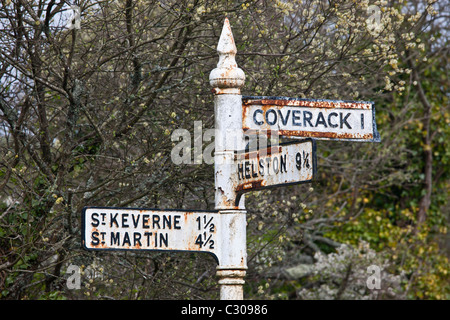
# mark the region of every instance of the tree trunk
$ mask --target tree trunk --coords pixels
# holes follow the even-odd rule
[[[424,185],[425,193],[422,197],[419,204],[419,210],[417,218],[417,225],[418,227],[424,223],[431,203],[432,185],[432,145],[431,147],[432,138],[430,133],[431,127],[430,128],[431,112],[431,106],[426,96],[420,81],[416,68],[413,67],[413,75],[414,79],[417,83],[419,98],[424,108],[424,125],[423,127],[426,132],[424,139],[424,151],[423,153],[425,165],[424,166]]]

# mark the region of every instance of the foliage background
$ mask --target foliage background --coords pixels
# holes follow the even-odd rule
[[[214,209],[212,164],[174,165],[170,158],[172,130],[183,127],[193,133],[193,121],[202,121],[204,130],[214,126],[213,102],[208,77],[219,59],[215,50],[225,16],[230,19],[238,51],[237,61],[248,77],[242,94],[375,101],[381,144],[317,141],[319,179],[312,184],[247,194],[249,267],[244,291],[247,299],[449,299],[449,164],[450,118],[448,98],[448,4],[434,1],[351,1],[347,0],[259,1],[169,1],[51,1],[0,0],[0,298],[5,299],[218,299],[214,259],[204,254],[120,252],[115,254],[83,251],[80,244],[80,217],[82,208],[88,205],[194,209]],[[83,267],[82,289],[67,289],[67,267],[72,264]],[[369,290],[365,284],[370,264],[383,267],[381,290]],[[71,3],[81,8],[81,29],[67,29]]]

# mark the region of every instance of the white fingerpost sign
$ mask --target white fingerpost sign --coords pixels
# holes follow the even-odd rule
[[[213,254],[217,262],[220,255],[217,250],[218,234],[218,213],[214,211],[159,210],[155,209],[129,208],[103,207],[87,207],[83,209],[82,220],[82,243],[85,248],[91,250],[141,250],[184,251],[205,252]]]
[[[365,101],[350,101],[315,99],[307,99],[283,97],[243,97],[243,128],[248,134],[252,131],[276,131],[280,136],[293,137],[309,137],[326,140],[344,140],[359,141],[380,142],[380,137],[376,127],[374,103]]]
[[[315,140],[310,139],[299,141],[293,141],[262,149],[244,151],[236,153],[236,168],[237,182],[236,191],[240,194],[251,191],[303,183],[311,182],[314,178],[317,169],[316,150]],[[236,202],[240,201],[238,196]]]

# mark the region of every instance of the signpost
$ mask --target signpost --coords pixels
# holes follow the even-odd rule
[[[242,97],[240,91],[245,81],[245,74],[237,65],[235,58],[237,52],[229,22],[226,18],[218,44],[219,61],[216,68],[210,73],[210,83],[213,88],[216,133],[215,140],[215,211],[160,210],[156,209],[98,207],[87,207],[82,210],[82,244],[86,250],[152,250],[205,252],[213,255],[218,264],[217,273],[221,300],[243,299],[243,285],[247,267],[245,198],[243,194],[250,191],[309,182],[314,179],[316,171],[316,146],[313,138],[379,142],[380,138],[376,128],[374,103],[370,102],[322,100],[279,97]],[[245,150],[244,134],[272,133],[275,129],[277,135],[302,139],[261,149]]]
[[[277,131],[279,135],[290,137],[310,137],[318,139],[363,141],[380,142],[380,137],[376,127],[374,102],[307,99],[280,97],[243,97],[243,128],[247,133],[261,131]]]

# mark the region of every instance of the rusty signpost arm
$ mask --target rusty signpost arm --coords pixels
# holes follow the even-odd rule
[[[242,98],[240,90],[245,81],[245,74],[237,65],[235,58],[237,51],[230,25],[228,19],[225,19],[223,29],[218,43],[217,50],[219,54],[219,61],[216,68],[210,73],[210,84],[213,88],[215,113],[215,152],[214,156],[215,166],[215,208],[221,215],[220,223],[221,233],[220,245],[221,251],[219,259],[220,263],[217,269],[218,282],[220,286],[220,300],[243,300],[243,287],[247,266],[246,239],[246,214],[243,196],[238,204],[235,203],[236,195],[237,177],[235,173],[234,160],[235,151],[244,149],[244,138],[242,126]]]

